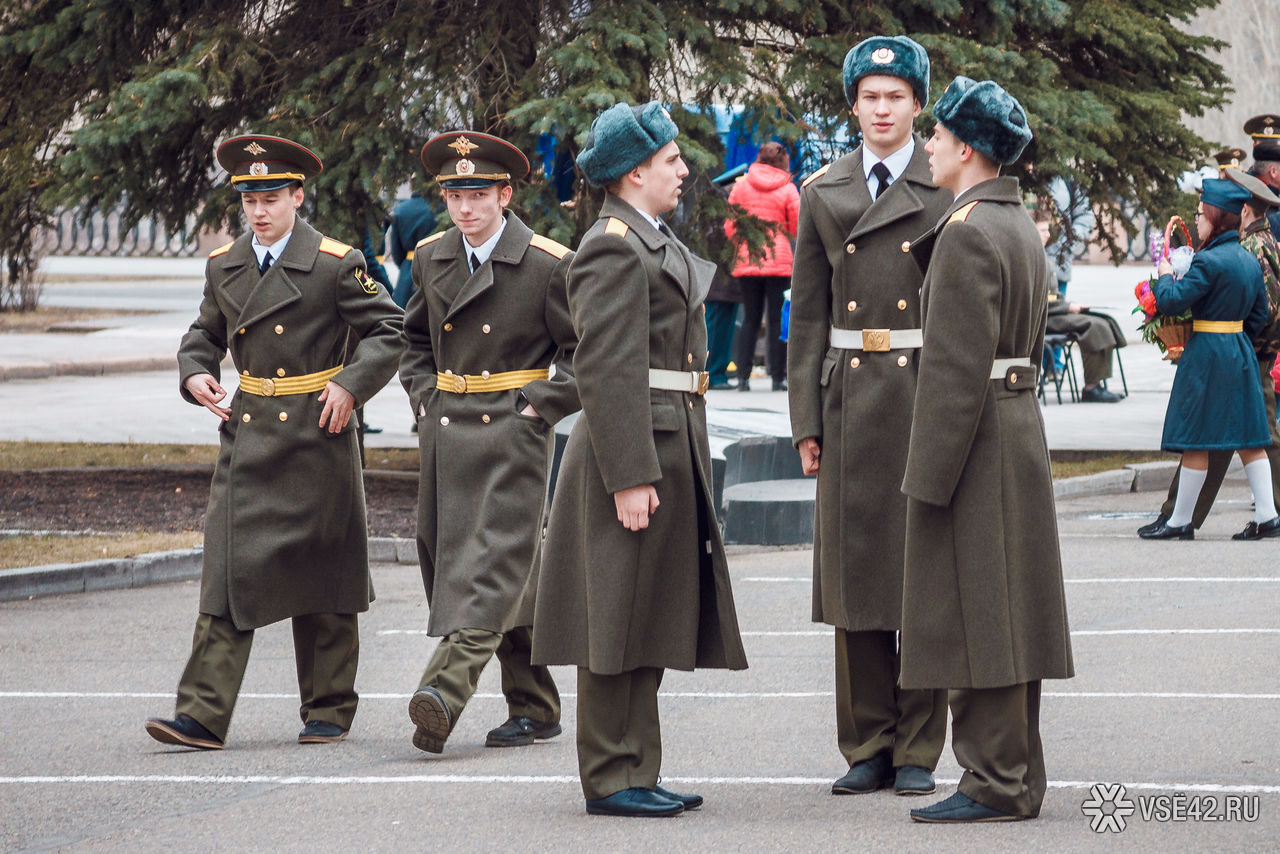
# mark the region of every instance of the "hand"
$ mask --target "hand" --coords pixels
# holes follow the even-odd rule
[[[619,522],[630,531],[639,531],[648,528],[650,515],[654,513],[660,504],[654,485],[642,485],[613,493]]]
[[[1068,306],[1068,312],[1072,314],[1078,314],[1087,310],[1087,306],[1084,306],[1078,303],[1070,303]]]
[[[355,407],[355,400],[352,394],[333,381],[329,381],[320,395],[318,399],[325,404],[319,420],[319,427],[325,430],[327,422],[329,432],[335,434],[341,432],[346,426]]]
[[[800,454],[803,474],[808,475],[816,475],[819,470],[819,459],[821,451],[820,445],[815,438],[810,437],[801,440],[798,446],[798,450]]]
[[[519,415],[535,418],[541,417],[534,407],[529,403],[528,403],[519,411]]]
[[[196,401],[215,414],[223,421],[230,420],[231,408],[216,405],[225,398],[226,392],[210,373],[202,373],[189,376],[184,384],[186,389]]]
[[[1172,275],[1173,271],[1173,268],[1168,258],[1166,257],[1162,259],[1157,268],[1157,272],[1159,276]]]

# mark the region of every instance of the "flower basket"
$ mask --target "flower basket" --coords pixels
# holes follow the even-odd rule
[[[1178,321],[1176,322],[1166,322],[1156,329],[1156,334],[1164,352],[1163,359],[1174,363],[1178,361],[1192,330],[1192,321]]]
[[[1139,326],[1143,341],[1157,345],[1163,353],[1163,359],[1176,364],[1191,333],[1191,313],[1187,311],[1175,316],[1166,315],[1159,312],[1151,286],[1158,276],[1153,272],[1148,280],[1140,282],[1134,289],[1139,304],[1132,312],[1145,315]],[[1172,216],[1166,226],[1162,236],[1151,235],[1151,254],[1157,267],[1167,257],[1174,266],[1174,277],[1179,279],[1190,265],[1190,233],[1181,217]],[[1186,241],[1186,247],[1178,247],[1176,258],[1171,251],[1170,243],[1175,228],[1180,229]]]

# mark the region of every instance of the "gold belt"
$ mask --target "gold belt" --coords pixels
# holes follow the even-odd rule
[[[405,256],[405,260],[412,261],[414,258],[415,250],[409,250]]]
[[[250,394],[268,397],[309,393],[323,390],[329,381],[343,369],[343,364],[324,371],[300,376],[277,378],[260,378],[243,375],[239,377],[240,389]]]
[[[449,371],[437,374],[437,388],[442,391],[460,394],[495,392],[520,388],[533,381],[549,379],[549,369],[531,369],[496,373],[484,372],[480,375],[459,375]]]
[[[1192,325],[1193,332],[1199,332],[1225,334],[1230,334],[1243,332],[1243,321],[1224,321],[1202,320],[1193,320]]]

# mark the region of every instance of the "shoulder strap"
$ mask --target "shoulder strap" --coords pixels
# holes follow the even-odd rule
[[[610,217],[605,228],[605,233],[621,237],[625,237],[629,232],[629,226],[622,220],[616,217]]]
[[[958,222],[965,222],[972,211],[979,203],[978,200],[967,204],[956,210],[948,219],[945,225],[949,225]]]
[[[569,248],[549,238],[535,233],[531,236],[529,245],[543,251],[557,259],[561,259],[570,252]]]
[[[345,257],[348,253],[352,251],[353,247],[327,237],[322,237],[319,247],[319,251],[340,258]]]
[[[446,233],[445,231],[441,231],[428,236],[417,243],[415,249],[432,243],[443,238]]]
[[[821,177],[828,171],[832,164],[826,164],[809,175],[802,183],[802,188],[807,186]]]
[[[222,255],[228,252],[234,244],[234,241],[226,243],[226,244],[216,248],[209,253],[209,258],[214,258]]]

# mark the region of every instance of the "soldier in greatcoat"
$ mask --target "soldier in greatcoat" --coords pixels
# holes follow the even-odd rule
[[[578,760],[587,812],[596,814],[662,816],[701,806],[702,797],[671,792],[657,785],[662,752],[657,697],[664,669],[745,668],[726,558],[715,517],[704,395],[707,386],[704,305],[714,266],[692,255],[658,217],[676,208],[686,168],[680,156],[675,124],[660,103],[638,107],[618,103],[598,117],[576,163],[590,183],[608,190],[597,221],[584,236],[569,272],[569,306],[578,341],[573,368],[583,409],[565,448],[542,554],[534,623],[534,662],[578,667]]]
[[[487,746],[523,746],[561,733],[559,696],[548,668],[530,664],[532,603],[525,597],[539,536],[554,442],[553,424],[579,407],[570,369],[575,339],[567,307],[566,276],[573,253],[558,243],[535,233],[509,210],[513,182],[529,174],[529,162],[520,150],[496,136],[456,130],[433,138],[422,149],[423,166],[438,180],[454,226],[417,243],[412,268],[414,291],[406,315],[400,377],[419,421],[420,475],[417,546],[430,612],[428,634],[441,637],[408,707],[417,748],[438,754],[474,691],[484,666],[497,655],[509,719],[487,734]]]
[[[1250,118],[1243,127],[1244,132],[1250,136],[1253,141],[1251,153],[1254,162],[1249,171],[1251,175],[1261,180],[1273,193],[1280,195],[1280,114],[1267,113]],[[1265,217],[1274,238],[1280,242],[1280,209],[1272,209]]]
[[[912,813],[913,820],[935,822],[1004,821],[1035,817],[1047,788],[1039,726],[1040,680],[1073,676],[1048,452],[1035,389],[1046,321],[1046,258],[1032,220],[1024,208],[1016,177],[999,177],[1000,167],[1017,159],[1032,136],[1022,106],[994,82],[956,78],[934,107],[937,124],[926,148],[934,181],[956,197],[936,227],[912,246],[928,262],[922,297],[923,344],[903,490],[908,497],[905,576],[903,597],[901,682],[904,688],[950,689],[953,751],[964,772],[955,795]]]
[[[250,232],[210,253],[200,312],[177,352],[182,397],[205,407],[220,419],[220,444],[206,520],[200,605],[191,655],[180,682],[174,720],[148,719],[145,729],[159,741],[210,750],[223,747],[256,628],[291,617],[304,726],[298,742],[336,742],[346,737],[356,710],[355,680],[359,645],[357,614],[367,610],[373,595],[368,565],[366,512],[354,410],[387,384],[399,359],[402,314],[387,292],[366,275],[362,252],[318,233],[295,213],[304,200],[303,181],[321,172],[321,161],[302,145],[276,137],[248,135],[226,140],[216,155],[240,195]],[[229,349],[240,387],[227,407],[220,379],[220,363]]]
[[[929,61],[923,47],[908,37],[873,37],[857,44],[844,59],[844,89],[864,136],[857,150],[816,171],[804,182],[792,283],[788,361],[790,417],[803,471],[818,478],[814,533],[813,620],[834,626],[837,742],[850,770],[832,785],[833,794],[864,793],[891,786],[900,795],[934,792],[933,772],[944,745],[946,721],[946,691],[903,691],[898,685],[906,499],[899,489],[905,467],[921,343],[918,302],[923,273],[903,247],[934,224],[950,202],[951,193],[932,184],[923,142],[912,134],[912,122],[928,99]]]

